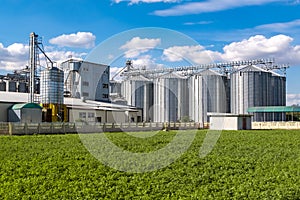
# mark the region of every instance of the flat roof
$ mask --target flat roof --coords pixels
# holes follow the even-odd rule
[[[300,112],[300,106],[266,106],[264,107],[249,107],[247,111],[250,113],[265,112]]]
[[[123,111],[138,111],[142,109],[135,107],[128,105],[124,105],[113,103],[104,102],[89,100],[84,100],[76,98],[64,97],[64,105],[68,106],[69,107],[85,109],[105,110],[118,111],[118,110]],[[0,91],[0,103],[21,104],[28,103],[29,95],[29,93],[25,93],[11,92]],[[39,97],[39,94],[35,96]]]

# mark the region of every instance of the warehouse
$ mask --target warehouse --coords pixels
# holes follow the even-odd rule
[[[67,121],[72,122],[79,122],[77,121],[86,122],[91,122],[112,123],[116,122],[120,123],[127,122],[138,122],[142,121],[142,110],[134,107],[103,102],[89,100],[85,100],[76,98],[64,98],[64,104],[67,108]],[[23,104],[28,102],[29,94],[27,93],[8,92],[4,92],[0,91],[0,122],[8,122],[8,110],[16,104]]]

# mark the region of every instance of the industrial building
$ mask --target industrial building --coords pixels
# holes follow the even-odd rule
[[[158,77],[154,79],[154,85],[153,94],[154,98],[153,111],[153,122],[174,122],[182,120],[184,117],[188,117],[188,85],[187,78],[178,74],[174,72],[171,72]]]
[[[43,49],[38,35],[30,33],[30,53],[29,66],[22,70],[16,71],[14,73],[0,76],[0,113],[0,121],[39,122],[84,122],[88,123],[155,122],[198,122],[202,127],[210,121],[207,113],[219,113],[223,116],[230,116],[224,113],[231,113],[231,116],[245,116],[250,113],[253,121],[286,121],[286,115],[284,111],[280,112],[280,109],[275,112],[256,112],[256,107],[286,106],[286,84],[285,69],[288,67],[275,64],[274,60],[259,60],[237,61],[225,63],[217,63],[194,66],[156,69],[134,68],[131,61],[127,61],[125,66],[119,73],[123,79],[118,81],[114,80],[115,75],[110,82],[110,67],[107,65],[89,62],[70,58],[58,66],[54,66],[54,62],[47,56]],[[47,60],[47,65],[38,70],[38,59],[41,52]],[[278,73],[281,69],[282,74]],[[27,113],[36,113],[31,115]]]
[[[128,77],[122,82],[121,87],[121,96],[123,96],[128,105],[143,109],[143,120],[146,121],[150,121],[153,117],[153,112],[151,108],[152,108],[153,104],[153,83],[148,79],[141,75],[139,76]]]
[[[265,106],[286,106],[286,79],[285,77],[270,71],[265,70],[254,65],[250,65],[242,68],[230,74],[231,86],[231,113],[240,114],[248,114],[248,108],[252,107]],[[284,121],[286,116],[279,112],[272,115],[269,113],[265,113],[264,115],[260,113],[255,113],[253,120],[257,121]]]
[[[65,114],[66,118],[62,120],[68,122],[79,122],[94,123],[98,122],[103,123],[116,123],[139,122],[142,116],[142,110],[137,108],[128,106],[96,101],[89,100],[85,100],[77,98],[63,97],[63,105],[66,109]],[[28,103],[28,93],[6,92],[0,91],[0,112],[2,113],[0,116],[0,122],[5,122],[9,121],[16,122],[42,122],[43,117],[41,116],[48,112],[47,110],[38,104],[32,103]],[[21,117],[21,115],[15,113],[19,112],[23,112],[25,110],[26,114]],[[36,110],[40,108],[40,116]],[[15,119],[16,115],[19,116],[19,120]],[[57,121],[62,121],[61,119],[57,119]],[[10,112],[14,111],[14,113]]]
[[[42,43],[37,34],[31,32],[30,37],[29,66],[22,70],[16,71],[12,74],[4,75],[0,76],[0,113],[0,122],[42,122],[75,122],[94,123],[137,122],[142,121],[142,110],[131,106],[109,103],[109,66],[72,59],[63,62],[60,67],[54,66],[54,62],[47,56],[43,49]],[[43,54],[47,61],[47,66],[39,67],[39,54]]]
[[[286,82],[285,71],[288,66],[275,64],[274,60],[266,59],[237,61],[225,63],[216,63],[196,66],[156,69],[134,68],[131,62],[126,62],[126,65],[120,72],[123,78],[120,84],[122,85],[121,90],[118,96],[125,99],[129,105],[143,108],[144,121],[163,122],[191,121],[198,122],[203,125],[209,121],[208,112],[215,113],[230,113],[236,115],[245,115],[250,113],[246,110],[251,107],[262,106],[285,106],[286,102]],[[285,113],[276,112],[271,114],[269,113],[254,113],[251,120],[280,121],[285,121]],[[111,85],[114,92],[119,92],[119,83],[113,82]],[[145,86],[153,84],[153,89]],[[282,70],[282,74],[276,73]],[[147,106],[141,103],[147,102]],[[153,106],[151,104],[153,97]]]
[[[61,68],[64,72],[64,92],[65,96],[76,98],[81,98],[98,101],[109,102],[109,79],[110,69],[108,65],[98,64],[80,60],[70,59],[60,64]]]
[[[207,123],[209,120],[207,114],[208,112],[221,113],[228,113],[230,108],[230,100],[229,96],[230,92],[229,84],[229,80],[226,76],[219,73],[210,69],[207,69],[194,74],[189,78],[189,113],[190,119],[194,121],[199,122]]]

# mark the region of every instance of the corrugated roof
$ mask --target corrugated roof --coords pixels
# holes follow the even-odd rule
[[[215,71],[210,69],[206,69],[206,70],[201,71],[195,75],[208,76],[214,76],[212,75],[217,76],[225,76]]]
[[[187,79],[183,76],[182,76],[175,72],[170,72],[172,73],[168,73],[163,75],[157,78],[162,79],[168,79],[172,78],[181,79]]]
[[[247,111],[247,112],[251,113],[262,112],[300,112],[300,106],[268,106],[264,107],[249,107]]]
[[[81,99],[73,98],[69,98],[65,97],[64,100],[64,104],[71,107],[72,106],[79,106],[88,108],[93,107],[101,107],[101,109],[105,110],[105,109],[109,110],[113,109],[126,110],[137,110],[137,108],[132,106],[116,104],[117,103],[109,103],[96,101],[88,100],[82,101]],[[28,103],[28,93],[7,92],[4,92],[0,91],[0,102],[11,103],[19,103],[23,104],[24,103]]]
[[[39,104],[33,103],[25,103],[21,104],[17,104],[13,105],[11,109],[14,110],[19,110],[23,108],[35,108],[42,109],[42,108]]]
[[[150,80],[142,75],[139,75],[135,76],[131,76],[126,80],[135,81],[145,81],[150,82]]]

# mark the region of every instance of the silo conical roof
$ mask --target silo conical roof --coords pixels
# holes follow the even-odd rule
[[[164,79],[173,79],[171,78],[180,79],[187,79],[183,76],[182,76],[175,72],[170,72],[172,73],[168,73],[163,75],[157,78]]]
[[[249,65],[245,67],[240,69],[233,73],[240,72],[269,72],[265,70],[256,66],[257,65]]]
[[[150,80],[142,75],[138,75],[136,76],[131,76],[126,79],[126,80],[137,81],[145,81],[150,82]]]
[[[215,71],[210,69],[206,69],[206,70],[201,71],[198,73],[194,75],[207,76],[223,76],[223,75]]]

